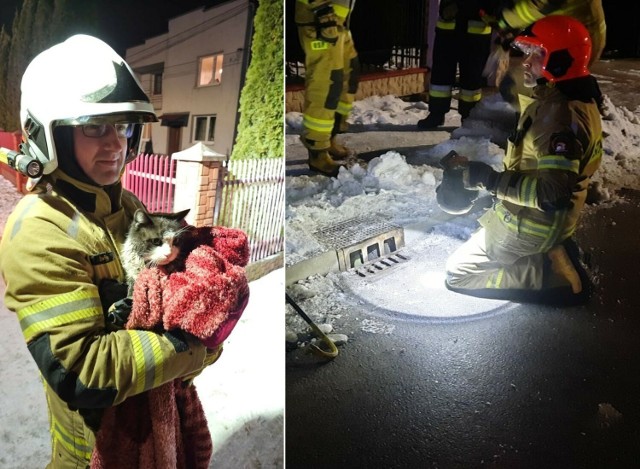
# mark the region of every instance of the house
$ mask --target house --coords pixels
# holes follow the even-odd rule
[[[238,117],[239,96],[248,62],[253,18],[253,8],[250,0],[232,0],[207,8],[203,7],[169,20],[167,33],[146,40],[144,44],[127,49],[125,59],[136,73],[153,104],[160,122],[146,125],[139,150],[147,153],[166,154],[170,155],[201,142],[223,155],[229,155],[234,143]]]

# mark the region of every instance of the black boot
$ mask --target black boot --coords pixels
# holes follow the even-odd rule
[[[434,129],[444,124],[444,114],[438,114],[432,112],[425,118],[418,121],[417,125],[418,129],[425,130]]]

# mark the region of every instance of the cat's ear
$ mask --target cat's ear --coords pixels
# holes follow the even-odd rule
[[[136,224],[141,225],[146,225],[153,224],[151,219],[147,213],[144,210],[138,209],[134,214],[133,220]]]
[[[186,209],[179,212],[175,212],[177,213],[173,214],[173,218],[176,220],[183,220],[186,216],[189,213],[190,209]]]

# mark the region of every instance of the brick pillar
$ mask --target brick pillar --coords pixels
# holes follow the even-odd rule
[[[174,211],[180,211],[188,208],[190,211],[186,218],[187,222],[195,226],[212,226],[217,192],[224,175],[225,170],[223,163],[226,159],[225,155],[217,154],[202,144],[196,144],[195,146],[183,151],[175,153],[171,157],[177,161],[176,178],[176,183],[174,195]]]

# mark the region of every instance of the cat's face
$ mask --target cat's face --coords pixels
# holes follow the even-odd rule
[[[180,235],[184,229],[180,221],[184,218],[188,210],[174,214],[148,214],[139,209],[134,215],[134,219],[129,231],[127,242],[131,243],[136,253],[143,259],[146,266],[163,266],[169,264],[177,258],[180,251],[179,247]]]

